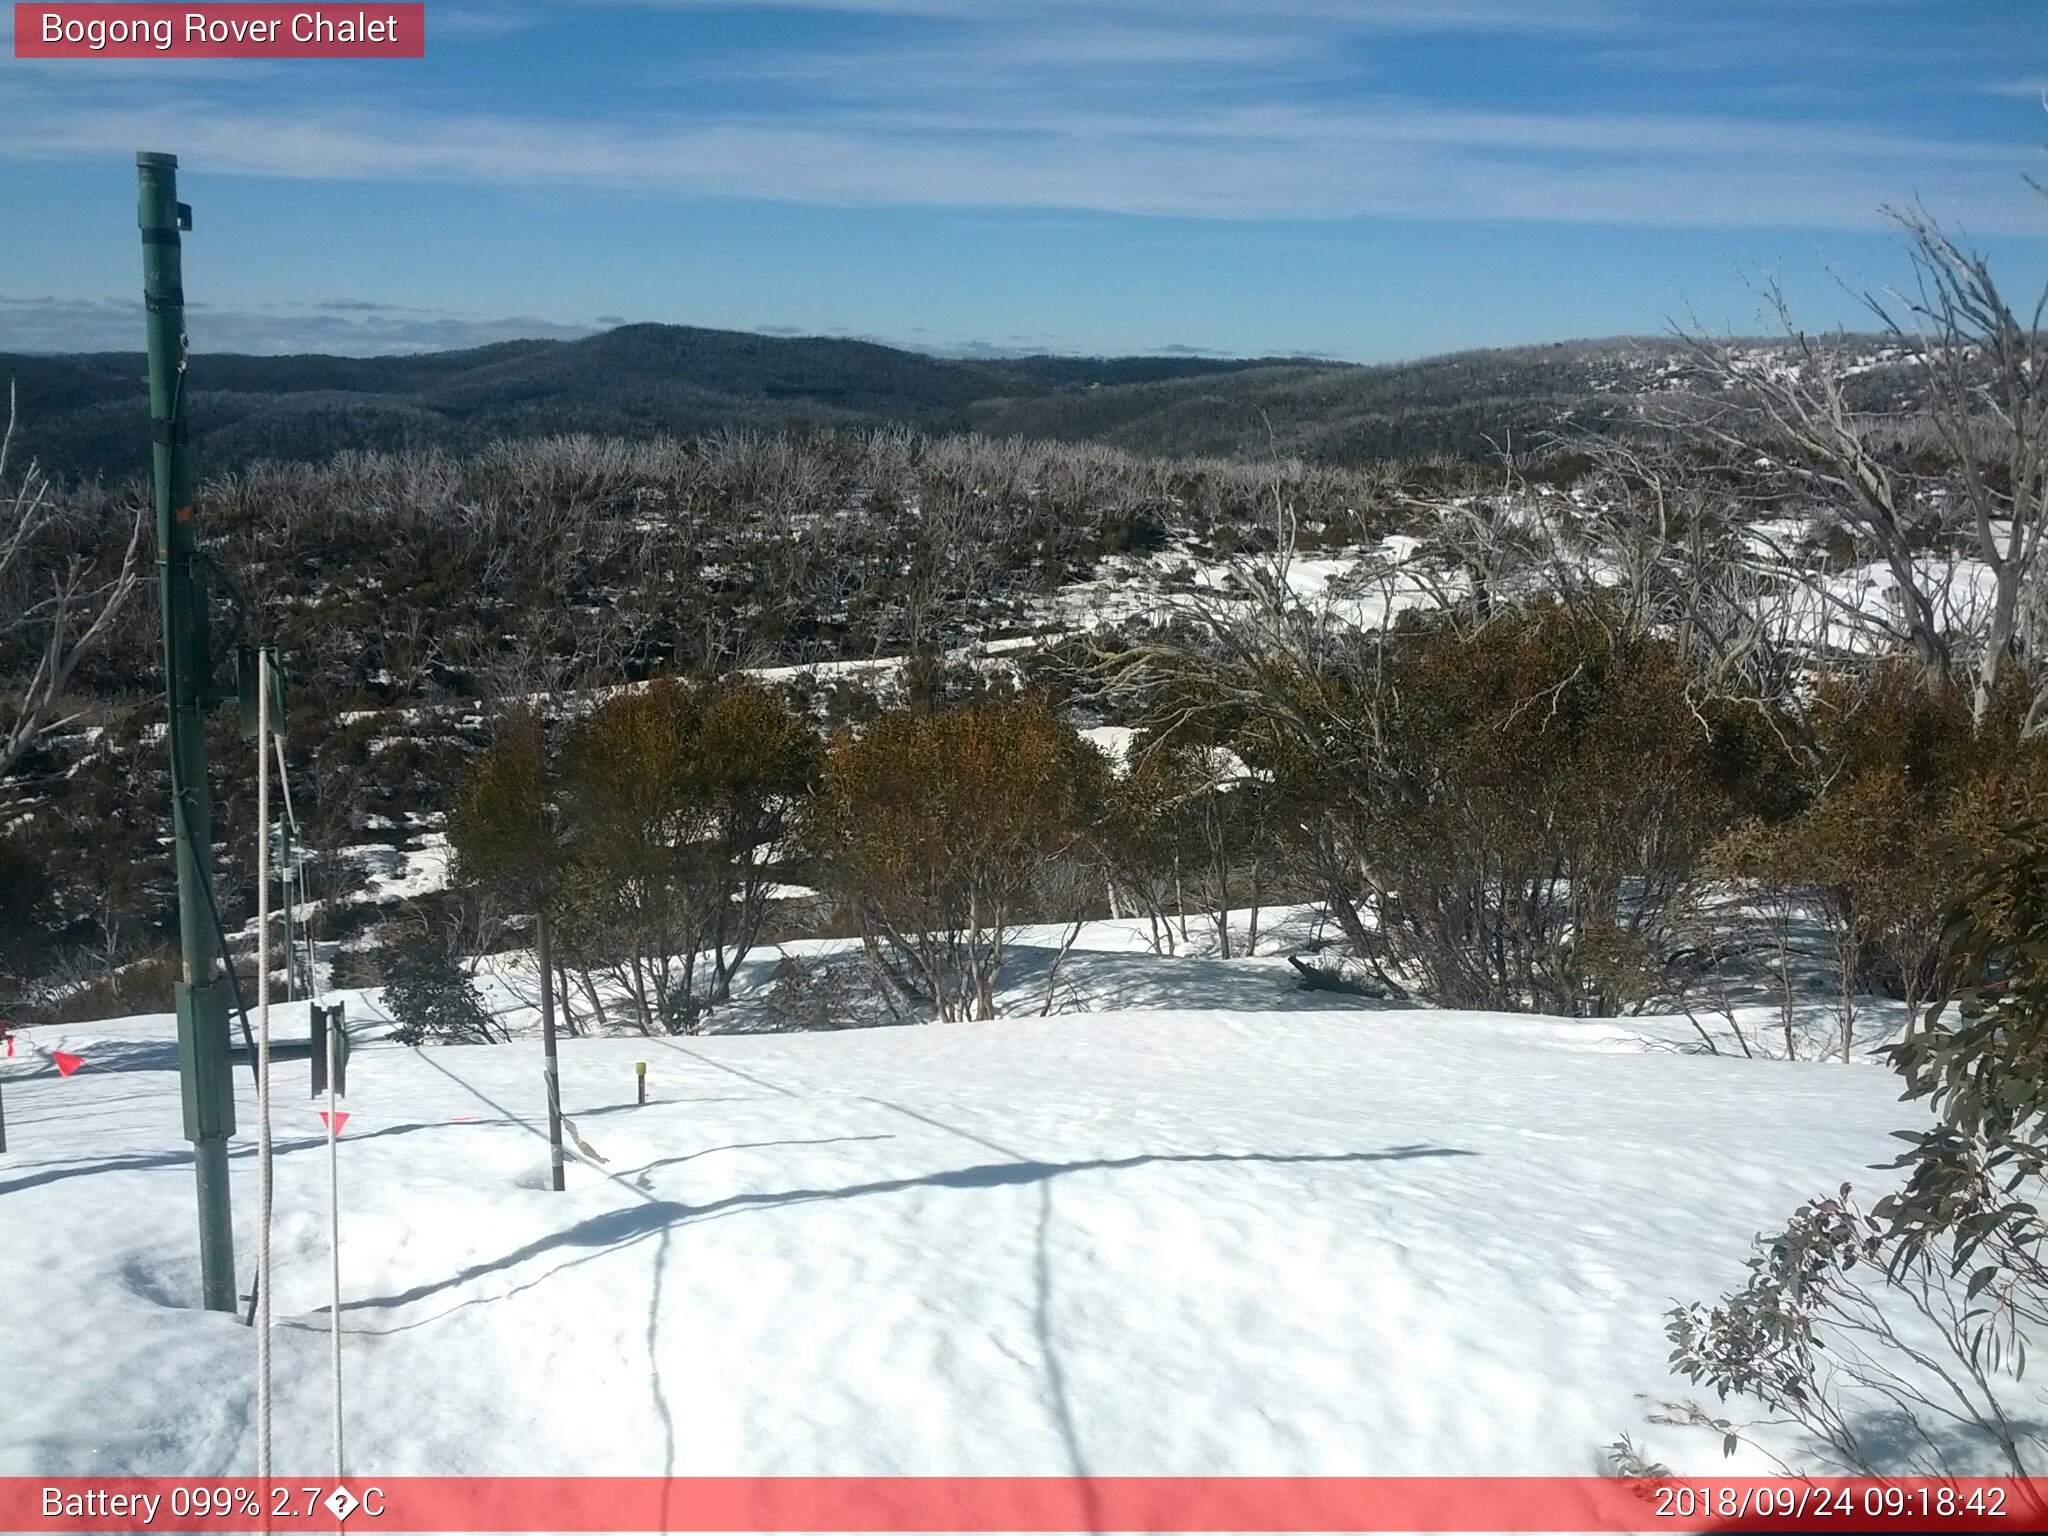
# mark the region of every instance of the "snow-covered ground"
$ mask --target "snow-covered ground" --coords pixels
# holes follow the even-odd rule
[[[1282,961],[1157,957],[1110,934],[1071,959],[1096,1012],[798,1035],[568,1040],[562,1050],[565,1110],[604,1163],[574,1162],[567,1194],[550,1193],[537,1047],[359,1048],[342,1146],[344,1343],[351,1464],[380,1473],[1592,1473],[1618,1434],[1684,1472],[1775,1470],[1761,1459],[1723,1461],[1717,1436],[1645,1422],[1657,1402],[1689,1394],[1665,1369],[1664,1310],[1737,1284],[1750,1237],[1846,1179],[1875,1194],[1890,1133],[1913,1118],[1881,1067],[1687,1054],[1685,1021],[1580,1021],[1399,1009],[1289,990]],[[171,1021],[157,1017],[36,1031],[36,1044],[87,1058],[69,1079],[26,1054],[4,1064],[9,1150],[0,1165],[0,1473],[239,1473],[253,1468],[251,1333],[198,1307],[191,1158],[181,1138]],[[320,1468],[326,1453],[324,1142],[298,1062],[277,1064],[276,1454],[285,1472]],[[241,1274],[255,1256],[254,1104],[244,1070],[233,1171]],[[652,1103],[634,1105],[634,1062],[649,1063]]]

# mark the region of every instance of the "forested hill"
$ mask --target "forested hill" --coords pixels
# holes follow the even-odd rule
[[[798,420],[822,427],[906,426],[937,432],[968,429],[971,409],[1121,386],[1271,369],[1276,362],[1177,357],[946,359],[865,342],[826,338],[795,339],[687,327],[636,325],[573,341],[516,341],[465,351],[386,357],[196,355],[190,362],[191,426],[204,470],[230,469],[259,458],[319,460],[342,448],[475,447],[494,439],[571,432],[633,437],[737,427],[779,428]],[[0,355],[0,382],[16,384],[22,445],[55,475],[121,478],[143,471],[147,441],[144,358],[127,354]]]
[[[236,469],[256,459],[320,461],[343,449],[475,448],[497,439],[576,433],[632,438],[743,428],[904,426],[935,433],[974,430],[995,436],[1102,442],[1142,454],[1227,456],[1283,453],[1335,464],[1436,454],[1485,459],[1572,427],[1596,426],[1634,397],[1682,386],[1687,365],[1671,339],[1620,339],[1460,353],[1400,364],[1359,366],[1300,359],[1220,359],[1187,357],[951,359],[840,338],[795,339],[687,327],[636,325],[573,341],[516,341],[465,351],[386,357],[197,355],[190,362],[191,426],[203,473]],[[140,354],[0,355],[0,380],[18,387],[21,445],[56,476],[125,480],[146,468],[145,366]]]

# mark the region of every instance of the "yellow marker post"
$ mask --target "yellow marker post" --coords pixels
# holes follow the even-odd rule
[[[647,1063],[643,1061],[635,1062],[638,1093],[638,1103],[643,1106],[647,1101],[647,1087],[646,1083]]]

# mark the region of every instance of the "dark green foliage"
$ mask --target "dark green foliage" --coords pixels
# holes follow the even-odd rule
[[[1955,907],[1946,930],[1937,996],[1956,1005],[1952,1016],[1936,1011],[1926,1028],[1892,1049],[1890,1058],[1907,1081],[1909,1099],[1923,1099],[1940,1119],[1932,1131],[1899,1133],[1909,1146],[1895,1165],[1911,1170],[1905,1189],[1878,1207],[1914,1247],[1949,1240],[1957,1269],[1972,1264],[1986,1245],[2007,1256],[2035,1253],[2044,1234],[2037,1202],[2048,1165],[2048,821],[2014,830]]]
[[[1173,378],[979,403],[970,412],[973,428],[984,433],[1104,443],[1131,451],[1172,455],[1297,456],[1328,464],[1362,464],[1377,459],[1435,459],[1451,483],[1465,464],[1556,453],[1562,467],[1538,460],[1534,472],[1553,481],[1568,472],[1583,435],[1635,430],[1642,395],[1672,396],[1674,348],[1664,340],[1617,338],[1539,346],[1463,352],[1399,363],[1343,368],[1308,359],[1259,367],[1224,377]],[[1858,384],[1868,387],[1895,370],[1875,370]]]
[[[1448,630],[1411,633],[1397,642],[1376,716],[1375,747],[1354,778],[1302,764],[1308,801],[1338,810],[1371,884],[1366,896],[1391,957],[1444,1005],[1603,1014],[1639,1006],[1665,989],[1699,855],[1748,798],[1751,748],[1717,752],[1716,737],[1735,711],[1690,701],[1685,674],[1665,642],[1592,624],[1562,607],[1538,606],[1464,634]]]
[[[0,832],[0,1014],[20,1007],[26,980],[40,957],[40,947],[52,915],[49,871],[45,860],[34,854],[18,834]]]
[[[2005,836],[2000,854],[1980,865],[1946,923],[1934,1007],[1924,1028],[1887,1052],[1906,1082],[1905,1100],[1924,1102],[1938,1117],[1933,1129],[1896,1132],[1907,1148],[1892,1166],[1909,1171],[1905,1186],[1862,1214],[1848,1190],[1801,1207],[1783,1231],[1755,1244],[1748,1283],[1710,1308],[1694,1305],[1670,1313],[1673,1366],[1692,1381],[1755,1398],[1817,1434],[1851,1468],[1868,1473],[1981,1471],[1980,1461],[2019,1476],[2040,1471],[2043,1438],[2020,1398],[2028,1347],[2048,1324],[2048,1278],[2038,1200],[2048,1157],[2048,823],[2032,823]],[[1899,1320],[1913,1315],[1919,1333],[1901,1332]]]
[[[565,856],[543,722],[534,710],[520,706],[506,721],[492,747],[469,767],[458,788],[448,822],[450,846],[456,856],[456,878],[484,888],[515,912],[529,914],[551,908],[558,892]]]
[[[470,977],[429,932],[408,922],[388,926],[375,951],[374,966],[383,986],[384,1006],[398,1024],[391,1037],[401,1043],[487,1044],[510,1038],[508,1032],[492,1017]]]

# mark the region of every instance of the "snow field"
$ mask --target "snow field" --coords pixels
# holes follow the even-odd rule
[[[1664,1309],[1736,1284],[1750,1236],[1846,1178],[1875,1193],[1889,1133],[1911,1117],[1879,1068],[1678,1055],[1608,1023],[1369,1008],[1295,1012],[1162,1009],[825,1034],[567,1041],[562,1048],[565,1109],[606,1164],[572,1163],[567,1194],[549,1192],[537,1047],[362,1048],[355,1057],[342,1155],[344,1327],[351,1465],[380,1473],[1590,1474],[1619,1432],[1683,1472],[1774,1470],[1761,1458],[1723,1461],[1715,1436],[1644,1423],[1647,1399],[1686,1395],[1665,1370]],[[9,1066],[10,1154],[0,1161],[0,1473],[236,1473],[253,1466],[253,1340],[237,1321],[198,1310],[192,1175],[179,1124],[170,1020],[152,1017],[41,1033],[89,1062],[74,1078]],[[278,1063],[276,1442],[282,1472],[326,1465],[324,1145],[297,1063]],[[243,1070],[234,1173],[243,1274],[255,1253],[254,1094]],[[648,1060],[653,1103],[634,1106],[634,1061]]]

